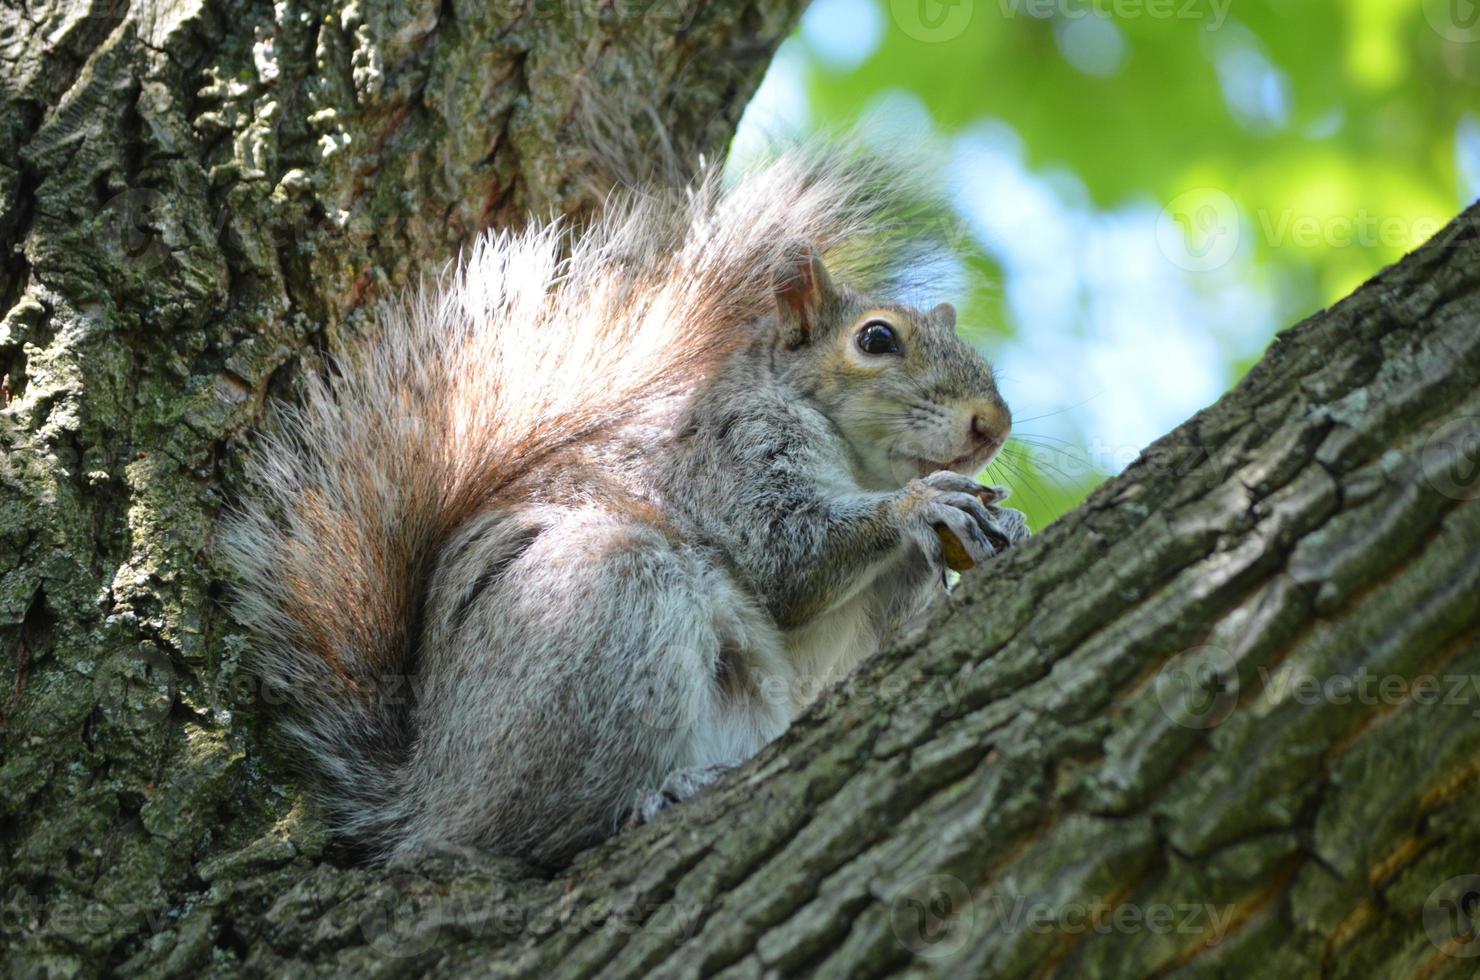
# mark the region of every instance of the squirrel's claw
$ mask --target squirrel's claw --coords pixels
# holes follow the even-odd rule
[[[1026,518],[1018,511],[998,505],[1010,495],[1008,488],[999,486],[983,487],[973,479],[950,470],[941,470],[922,478],[917,483],[925,489],[927,500],[923,509],[923,516],[938,540],[937,554],[940,561],[953,571],[962,571],[975,567],[1028,536]]]
[[[921,478],[918,482],[934,490],[949,493],[962,493],[977,496],[990,493],[994,499],[986,502],[993,502],[1005,498],[1007,492],[999,487],[985,487],[973,478],[951,470],[938,470]]]
[[[651,821],[662,811],[676,804],[688,800],[729,771],[733,766],[720,764],[707,767],[679,769],[669,774],[657,790],[638,791],[632,811],[627,821],[627,827],[635,827]]]
[[[1021,511],[1011,508],[992,506],[991,510],[995,529],[1005,538],[1007,546],[1016,545],[1032,535],[1027,524],[1026,515]]]
[[[972,565],[981,564],[1007,545],[1005,537],[997,534],[987,507],[977,496],[967,493],[945,493],[929,504],[929,519],[932,526],[942,526],[952,534],[964,550]]]
[[[1025,539],[1029,534],[1025,515],[1015,509],[997,506],[1009,493],[1004,487],[983,487],[947,470],[924,478],[921,482],[937,492],[925,507],[925,518],[939,541],[939,559],[954,572],[968,570]],[[968,484],[972,489],[960,490],[948,489]]]

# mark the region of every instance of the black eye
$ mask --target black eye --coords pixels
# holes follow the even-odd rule
[[[899,338],[893,327],[881,320],[873,320],[864,325],[858,332],[856,341],[858,348],[866,354],[877,355],[896,354],[900,352]]]

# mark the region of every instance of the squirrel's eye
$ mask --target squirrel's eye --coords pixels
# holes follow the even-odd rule
[[[865,324],[857,333],[857,346],[863,352],[872,355],[896,354],[900,352],[899,338],[893,327],[881,320],[873,320]]]

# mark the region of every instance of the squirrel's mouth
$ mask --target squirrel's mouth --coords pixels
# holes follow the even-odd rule
[[[899,447],[889,454],[894,477],[901,486],[911,478],[923,477],[942,470],[952,471],[973,478],[996,457],[1001,448],[1001,442],[993,441],[975,447],[954,457],[920,455],[917,446],[915,452]]]
[[[964,475],[973,476],[983,468],[997,452],[993,447],[988,453],[980,450],[966,453],[954,458],[942,460],[916,456],[910,458],[919,472],[920,477],[943,470],[953,471]]]
[[[1000,439],[993,439],[953,458],[943,460],[916,457],[915,462],[923,468],[921,476],[944,469],[973,477],[989,464],[999,453],[1004,441]]]

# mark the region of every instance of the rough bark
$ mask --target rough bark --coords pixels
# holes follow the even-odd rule
[[[211,887],[213,861],[251,847],[316,852],[297,832],[296,794],[273,778],[283,768],[259,751],[263,709],[239,663],[242,641],[221,608],[221,570],[212,567],[212,525],[238,477],[239,446],[269,397],[292,397],[297,380],[366,324],[369,302],[444,264],[478,230],[536,214],[580,212],[611,187],[613,165],[640,171],[649,149],[660,160],[721,153],[772,52],[794,23],[801,0],[362,0],[104,0],[7,3],[0,13],[0,502],[0,821],[4,958],[15,972],[89,973],[130,960],[154,966],[162,948],[191,968],[247,955],[236,928],[189,914]],[[592,153],[598,135],[615,131],[629,159]]]
[[[218,603],[224,570],[211,566],[210,529],[235,480],[238,443],[269,397],[292,397],[295,379],[362,326],[364,301],[447,257],[477,227],[545,209],[580,210],[610,177],[582,142],[579,77],[663,122],[682,145],[718,149],[795,9],[788,3],[595,8],[530,4],[328,7],[203,3],[9,11],[0,60],[6,106],[0,137],[0,351],[5,449],[0,506],[0,801],[5,959],[11,972],[457,974],[791,972],[1037,976],[1467,976],[1479,948],[1461,928],[1480,875],[1480,581],[1480,210],[1338,306],[1285,333],[1237,389],[1158,443],[1076,512],[963,585],[955,608],[921,642],[872,661],[756,761],[696,800],[548,875],[470,854],[433,855],[391,870],[355,867],[335,851],[263,737],[268,706],[239,667],[242,636]]]

